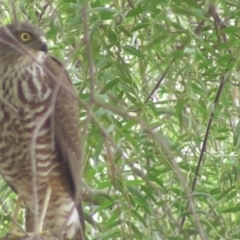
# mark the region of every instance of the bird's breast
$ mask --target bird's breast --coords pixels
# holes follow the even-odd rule
[[[21,65],[17,67],[12,66],[2,66],[0,69],[0,73],[2,72],[0,80],[0,92],[3,97],[11,104],[17,108],[26,107],[32,108],[42,104],[44,101],[48,100],[52,92],[50,87],[50,83],[47,78],[47,76],[44,72],[44,66],[36,62],[32,62],[32,64]]]
[[[51,120],[52,113],[51,108],[51,96],[52,92],[43,68],[39,64],[33,63],[32,65],[22,66],[18,68],[10,67],[0,68],[0,117],[0,166],[1,172],[6,180],[11,183],[16,184],[16,180],[25,179],[27,180],[26,176],[36,172],[39,183],[46,181],[50,173],[54,172],[54,169],[59,167],[59,163],[57,160],[57,154],[55,141],[53,131],[53,124]]]

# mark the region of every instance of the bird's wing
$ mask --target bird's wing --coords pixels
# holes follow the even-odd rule
[[[61,62],[53,57],[47,56],[46,63],[47,73],[51,82],[52,87],[53,91],[52,104],[54,104],[53,125],[54,123],[54,136],[58,146],[64,166],[68,169],[69,173],[67,177],[68,177],[71,185],[72,182],[74,186],[73,192],[76,203],[79,199],[79,196],[75,196],[81,191],[77,188],[81,188],[82,179],[82,168],[81,155],[82,147],[81,149],[80,129],[78,113],[78,101],[73,88],[71,81],[67,72]]]

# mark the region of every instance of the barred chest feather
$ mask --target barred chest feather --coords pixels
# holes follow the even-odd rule
[[[0,129],[1,133],[0,138],[0,168],[3,176],[10,184],[21,191],[25,191],[23,182],[26,176],[32,173],[32,161],[35,161],[38,183],[45,182],[50,173],[55,168],[60,164],[56,160],[56,151],[54,151],[55,146],[53,136],[50,120],[44,121],[48,118],[46,114],[51,98],[51,89],[41,66],[37,62],[33,62],[24,66],[24,62],[16,68],[10,66],[6,67],[0,67],[0,96],[14,108],[12,109],[0,100]],[[19,181],[15,180],[21,180],[21,186],[15,186]],[[26,188],[30,184],[26,182]]]

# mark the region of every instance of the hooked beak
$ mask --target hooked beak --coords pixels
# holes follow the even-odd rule
[[[41,42],[39,49],[39,50],[44,52],[47,53],[48,52],[48,48],[46,42],[42,43]]]
[[[47,42],[45,37],[43,35],[40,39],[39,50],[44,52],[47,53],[48,51]]]

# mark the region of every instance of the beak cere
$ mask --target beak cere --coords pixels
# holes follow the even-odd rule
[[[48,49],[46,42],[42,42],[40,45],[39,50],[44,52],[47,53]]]

